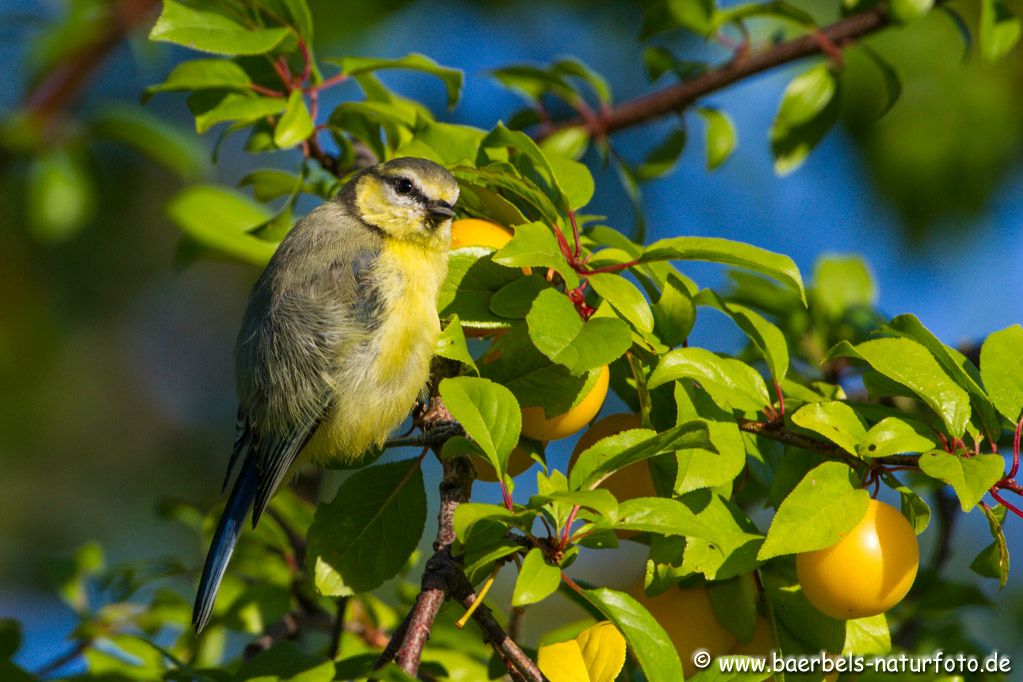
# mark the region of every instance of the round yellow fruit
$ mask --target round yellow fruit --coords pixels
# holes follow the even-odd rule
[[[852,619],[873,616],[887,611],[903,599],[913,584],[919,565],[919,547],[913,528],[904,516],[893,507],[877,500],[870,500],[865,517],[834,546],[817,551],[800,554],[796,557],[797,576],[804,594],[813,606],[828,616],[839,619]]]
[[[546,417],[542,407],[522,407],[522,434],[527,437],[544,442],[565,438],[583,429],[600,411],[608,392],[610,372],[607,366],[603,366],[597,372],[596,380],[585,395],[565,413],[550,418]]]
[[[625,467],[602,482],[599,486],[608,490],[620,501],[642,497],[651,497],[656,495],[648,464],[645,460]],[[603,438],[625,431],[642,427],[642,421],[639,415],[632,413],[621,413],[607,416],[595,422],[580,438],[572,452],[569,465],[569,470],[573,466],[581,453]]]
[[[737,643],[737,639],[723,626],[719,623],[713,612],[709,596],[705,587],[701,586],[687,589],[672,588],[654,597],[646,597],[641,580],[631,591],[632,595],[643,605],[666,631],[677,651],[687,678],[699,671],[692,659],[693,651],[705,648],[712,658],[729,653]]]
[[[511,240],[513,233],[510,229],[489,221],[473,218],[464,218],[453,222],[451,228],[451,248],[455,249],[467,246],[484,246],[496,249],[501,249]]]
[[[513,478],[524,472],[532,466],[534,462],[530,454],[520,447],[516,447],[509,456],[507,472]],[[497,473],[493,466],[486,460],[473,454],[470,458],[475,468],[477,480],[488,482],[498,482]]]

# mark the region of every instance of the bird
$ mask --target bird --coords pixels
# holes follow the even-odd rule
[[[240,461],[240,467],[207,554],[193,610],[193,627],[198,634],[208,624],[219,587],[250,509],[254,528],[277,488],[300,463],[357,465],[366,453],[382,447],[388,435],[406,418],[427,384],[431,359],[440,328],[436,301],[445,276],[459,186],[449,170],[429,160],[405,156],[362,169],[334,197],[313,209],[286,235],[251,290],[235,348],[236,384],[239,401],[236,435],[222,489]]]

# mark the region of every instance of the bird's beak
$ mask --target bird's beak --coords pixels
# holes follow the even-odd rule
[[[431,217],[440,220],[451,218],[455,215],[453,207],[443,200],[434,200],[427,203],[427,210]]]

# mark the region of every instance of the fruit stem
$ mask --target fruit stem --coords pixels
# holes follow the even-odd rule
[[[574,505],[563,528],[559,545],[559,549],[564,549],[568,543],[570,531],[572,525],[580,508],[580,505]]]
[[[577,584],[564,572],[562,572],[561,577],[562,581],[571,589],[577,593],[584,596],[584,592],[582,588]]]
[[[568,215],[572,228],[574,240],[574,257],[577,262],[580,255],[581,248],[580,243],[580,233],[576,218],[574,211],[569,210]]]
[[[997,487],[994,486],[988,491],[996,501],[1004,507],[1018,516],[1018,517],[1023,518],[1023,511],[1000,496]]]
[[[784,397],[780,383],[776,378],[773,383],[774,383],[775,392],[777,397],[779,406],[778,413],[779,418],[783,418],[785,415],[785,404]]]
[[[511,494],[504,480],[500,481],[500,487],[502,495],[504,505],[508,511],[513,511],[513,502]]]

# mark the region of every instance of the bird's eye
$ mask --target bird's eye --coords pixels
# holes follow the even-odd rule
[[[402,195],[408,195],[413,192],[414,188],[412,181],[406,178],[400,178],[395,182],[394,186],[397,192]]]

